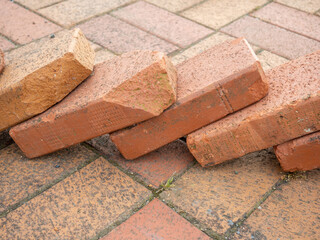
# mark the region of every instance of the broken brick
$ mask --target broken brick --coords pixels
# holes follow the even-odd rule
[[[279,145],[274,147],[275,153],[278,159],[283,170],[289,172],[299,171],[303,171],[315,169],[320,167],[320,131],[312,134],[301,137]]]
[[[187,136],[187,143],[189,149],[199,163],[203,166],[209,166],[218,164],[228,160],[240,157],[248,153],[274,146],[313,132],[320,131],[320,73],[319,69],[320,55],[320,51],[318,51],[287,63],[268,71],[266,75],[269,81],[270,88],[268,96],[255,104],[223,119],[207,126]]]
[[[174,105],[158,117],[146,121],[132,128],[119,131],[111,134],[111,139],[126,159],[133,159],[159,148],[179,138],[227,115],[259,100],[267,94],[268,88],[262,68],[256,56],[245,39],[239,39],[225,42],[212,48],[205,52],[177,66],[178,78],[178,100]]]
[[[95,66],[94,73],[82,84],[57,105],[42,114],[11,129],[9,133],[27,157],[31,158],[47,154],[55,151],[75,144],[131,125],[158,115],[165,109],[174,103],[176,99],[176,72],[175,68],[164,53],[153,51],[134,51],[112,59]]]
[[[89,43],[79,28],[72,31],[62,31],[53,38],[48,37],[15,50],[8,56],[8,60],[5,68],[0,78],[0,131],[30,118],[44,111],[61,100],[75,88],[79,84],[90,75],[93,69],[94,59],[94,52],[91,48]]]

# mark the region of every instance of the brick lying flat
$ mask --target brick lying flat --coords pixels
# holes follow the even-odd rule
[[[202,166],[210,166],[235,158],[242,156],[248,153],[274,146],[304,135],[320,130],[320,72],[319,68],[320,58],[320,51],[313,53],[282,65],[267,72],[267,76],[270,86],[269,93],[266,98],[251,106],[191,134],[187,138],[188,148]]]
[[[173,106],[158,117],[151,119],[136,126],[130,129],[127,129],[111,134],[111,139],[126,159],[133,159],[152,151],[185,135],[197,129],[223,117],[232,112],[240,109],[259,100],[266,95],[268,89],[261,66],[251,48],[245,39],[240,38],[232,41],[228,41],[216,46],[209,50],[177,66],[178,76],[178,100]]]
[[[79,28],[72,31],[62,31],[53,38],[45,38],[40,41],[25,46],[11,54],[2,75],[0,75],[0,131],[32,117],[44,111],[56,103],[61,100],[86,78],[89,76],[93,69],[94,57],[94,52]]]
[[[4,58],[4,54],[0,48],[0,75],[4,67],[5,63]]]
[[[165,109],[174,103],[176,98],[176,70],[168,58],[162,52],[144,51],[134,51],[115,58],[95,66],[94,74],[90,77],[70,94],[61,102],[42,114],[11,129],[10,134],[14,140],[29,158],[40,156],[75,144],[131,125],[158,115]]]
[[[298,171],[303,171],[315,169],[320,167],[320,131],[312,134],[301,137],[282,144],[274,147],[275,153],[284,171],[291,171],[289,172]]]

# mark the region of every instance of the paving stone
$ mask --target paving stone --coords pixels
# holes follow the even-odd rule
[[[9,134],[9,130],[5,130],[5,131],[0,132],[0,149],[2,149],[7,146],[11,144],[13,141]]]
[[[287,7],[281,4],[271,3],[266,6],[255,12],[252,15],[275,25],[279,26],[297,33],[314,39],[320,41],[320,18],[314,15],[309,14],[289,7]]]
[[[0,78],[0,131],[32,117],[44,111],[61,100],[86,78],[90,75],[93,69],[94,57],[94,52],[79,28],[72,31],[63,31],[53,37],[47,37],[27,45],[11,52],[8,56],[4,70]]]
[[[5,61],[4,54],[0,48],[0,74],[1,74],[5,66]]]
[[[151,187],[156,188],[160,187],[160,185],[164,183],[169,179],[182,173],[190,166],[194,163],[194,159],[188,150],[185,143],[179,140],[137,159],[134,161],[129,161],[123,158],[120,153],[110,139],[108,134],[88,141],[88,143],[100,151],[118,164],[126,171],[131,172],[137,177]]]
[[[178,49],[178,47],[156,37],[120,20],[108,15],[106,15],[99,17],[95,18],[79,26],[84,32],[88,38],[105,47],[114,52],[119,54],[134,50],[145,49],[160,51],[167,53],[169,53]]]
[[[319,238],[320,232],[320,223],[319,219],[320,211],[320,200],[319,196],[320,192],[319,184],[320,178],[320,170],[315,170],[306,174],[300,178],[291,180],[288,184],[282,185],[280,189],[275,191],[260,207],[260,209],[255,210],[251,216],[246,220],[244,226],[240,227],[237,234],[236,234],[230,239],[279,239],[283,240],[288,239],[306,239],[315,240]]]
[[[49,7],[39,10],[39,13],[43,15],[65,27],[69,27],[74,25],[89,18],[105,12],[107,12],[122,5],[129,3],[132,0],[115,0],[111,1],[99,0],[93,0],[89,1],[85,0],[67,0]]]
[[[269,82],[269,94],[263,99],[255,104],[188,135],[187,140],[188,147],[199,163],[203,166],[208,166],[218,164],[225,161],[242,156],[248,153],[256,151],[277,145],[298,137],[320,130],[320,72],[318,67],[320,59],[320,51],[310,54],[277,67],[267,72],[266,76]]]
[[[0,49],[4,50],[2,51],[7,51],[15,47],[15,45],[3,37],[0,36]]]
[[[244,37],[250,42],[262,48],[289,59],[294,59],[318,50],[320,47],[320,42],[314,40],[297,34],[278,27],[262,21],[253,17],[245,16],[222,29],[222,31],[230,34],[234,36]]]
[[[64,0],[15,0],[15,2],[17,2],[31,9],[35,10],[46,7],[50,5],[60,2]]]
[[[298,138],[274,147],[275,153],[284,171],[291,171],[289,172],[310,170],[320,168],[320,157],[319,159],[320,151],[320,132],[318,132]]]
[[[268,93],[268,88],[264,74],[256,56],[251,48],[245,39],[240,38],[235,40],[229,41],[216,46],[205,52],[177,66],[178,78],[178,98],[176,103],[161,115],[130,128],[118,131],[111,134],[111,138],[119,150],[126,159],[134,159],[161,147],[229,114],[253,103],[264,97]]]
[[[102,158],[99,158],[79,171],[70,176],[8,214],[5,218],[2,218],[0,235],[0,239],[90,239],[94,237],[101,231],[108,227],[116,221],[122,220],[130,214],[133,209],[139,206],[150,197],[150,192]]]
[[[90,44],[93,50],[96,52],[102,49],[102,47],[101,46],[90,41]]]
[[[281,176],[280,172],[280,168],[273,153],[263,149],[263,151],[254,153],[226,164],[206,169],[197,164],[176,181],[173,186],[166,191],[160,194],[160,197],[170,204],[172,204],[177,211],[185,212],[190,216],[198,220],[204,228],[208,228],[219,234],[223,234],[237,221],[243,217],[246,212],[250,211],[266,192],[268,192]]]
[[[172,12],[176,12],[181,11],[194,5],[202,1],[203,0],[174,0],[176,1],[168,0],[147,0],[147,2],[149,2],[162,8],[164,8]]]
[[[320,9],[320,1],[318,0],[275,0],[278,2],[301,10],[304,11],[311,13],[313,13],[318,10]]]
[[[100,63],[111,59],[116,56],[116,55],[112,53],[106,49],[103,49],[98,51],[97,50],[95,60],[95,64],[99,64]]]
[[[181,13],[184,16],[188,18],[196,21],[212,28],[217,29],[231,22],[245,14],[246,14],[258,7],[266,3],[268,0],[258,0],[254,1],[250,0],[240,0],[242,1],[234,0],[209,0],[202,3]]]
[[[123,239],[132,240],[137,239],[141,240],[154,239],[169,239],[173,240],[188,239],[200,240],[205,239],[209,240],[210,238],[167,206],[158,199],[155,199],[147,205],[132,216],[126,221],[112,231],[106,236],[100,240],[109,240]]]
[[[0,13],[0,33],[4,35],[14,41],[21,44],[25,44],[36,39],[43,37],[57,31],[61,29],[60,27],[43,18],[28,10],[10,1],[4,0],[0,0],[0,6],[1,4]]]
[[[159,115],[165,109],[174,103],[176,99],[176,70],[166,55],[160,52],[152,51],[136,51],[127,53],[104,62],[95,66],[93,74],[82,84],[71,93],[62,101],[42,114],[16,126],[10,130],[10,135],[26,155],[30,158],[37,157],[93,138],[134,124]]]
[[[135,3],[118,10],[112,12],[112,14],[124,20],[164,39],[181,47],[185,47],[213,32],[213,31],[186,19],[150,4],[141,1]]]
[[[97,157],[98,156],[86,148],[78,145],[66,150],[61,151],[50,155],[49,156],[33,160],[28,160],[14,143],[0,151],[0,212],[5,210],[21,201],[27,197],[32,196],[45,187],[50,185],[74,171],[80,166],[88,162]],[[1,238],[5,240],[10,238]]]
[[[288,62],[288,60],[282,57],[265,50],[264,50],[257,54],[257,55],[261,63],[262,67],[264,70],[265,71],[276,67],[287,62]]]

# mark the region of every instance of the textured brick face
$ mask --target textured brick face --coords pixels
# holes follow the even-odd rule
[[[7,65],[0,77],[0,131],[32,117],[44,111],[62,99],[74,89],[79,84],[90,75],[93,69],[94,59],[94,52],[90,46],[88,41],[79,29],[71,31],[63,31],[59,33],[53,38],[48,37],[15,50],[6,57],[7,61]]]
[[[114,58],[106,62],[96,65],[93,75],[70,94],[61,102],[42,114],[11,129],[10,134],[14,140],[28,157],[37,157],[75,144],[125,127],[158,115],[165,109],[174,103],[176,98],[176,70],[169,60],[163,53],[148,51],[134,51]]]
[[[320,51],[316,52],[280,66],[266,73],[270,86],[268,96],[255,104],[221,120],[199,130],[189,135],[187,139],[188,148],[202,166],[207,166],[214,165],[235,158],[245,155],[245,154],[277,145],[298,137],[320,130],[320,73],[319,69],[320,55]]]
[[[223,117],[232,112],[240,109],[259,100],[267,94],[268,89],[261,66],[252,50],[244,39],[236,39],[238,40],[229,41],[215,47],[177,66],[178,76],[178,99],[177,103],[158,117],[144,122],[130,129],[123,130],[116,133],[111,134],[111,138],[125,158],[129,159],[133,159],[152,151],[185,135],[210,123]]]

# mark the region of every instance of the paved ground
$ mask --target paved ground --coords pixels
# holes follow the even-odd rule
[[[27,160],[16,146],[2,139],[5,135],[0,135],[0,239],[110,239],[304,239],[320,239],[320,170],[294,174],[283,174],[271,149],[263,150],[212,168],[202,169],[188,152],[185,143],[179,140],[135,161],[125,161],[106,136],[73,147],[39,159]],[[231,38],[243,36],[249,40],[263,65],[264,69],[268,69],[305,54],[320,49],[320,0],[280,0],[276,1],[260,0],[154,0],[142,1],[120,0],[66,0],[20,0],[14,1],[0,0],[0,47],[9,55],[10,50],[62,30],[79,26],[91,41],[97,53],[97,62],[130,50],[149,48],[167,52],[176,64],[218,43]]]

